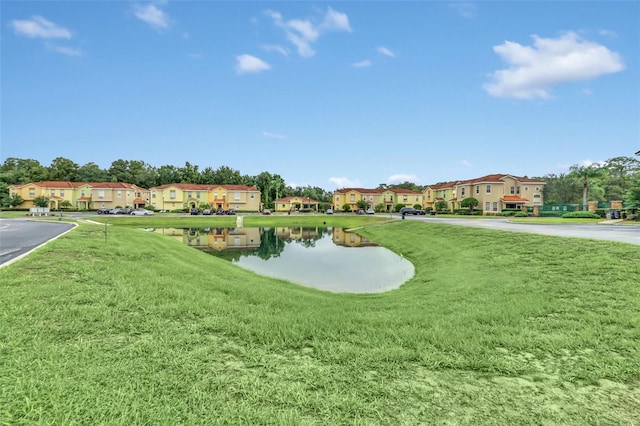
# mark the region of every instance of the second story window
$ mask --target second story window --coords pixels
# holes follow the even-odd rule
[[[118,191],[117,192],[117,197],[121,198],[122,196],[122,191],[120,190]]]
[[[465,195],[465,188],[463,188],[465,187],[461,188],[460,193],[461,191],[461,196],[464,197]]]
[[[55,190],[51,190],[50,192],[50,196],[53,196],[51,197],[55,196]]]
[[[176,199],[176,191],[172,191],[174,190],[170,191],[169,196],[170,199]]]
[[[350,197],[350,201],[353,201],[351,202],[355,201],[355,196],[353,193]]]
[[[104,190],[98,190],[98,197],[100,198],[104,198]]]
[[[156,198],[156,193],[157,192],[153,191],[151,193],[152,198]]]
[[[476,185],[475,189],[475,193],[478,194],[480,193],[480,186],[478,185]]]
[[[29,191],[29,197],[35,197],[35,190],[34,188],[30,188]]]
[[[486,186],[486,194],[491,194],[491,186],[492,185],[488,184]]]
[[[515,188],[516,187],[512,186],[510,188],[510,194],[513,195],[515,194]]]
[[[64,195],[64,190],[60,190],[60,196],[63,197]]]

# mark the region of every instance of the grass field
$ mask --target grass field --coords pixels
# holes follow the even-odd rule
[[[126,226],[111,226],[105,243],[104,227],[84,224],[20,261],[0,270],[0,424],[497,424],[640,424],[640,250],[634,245],[503,232],[414,221],[375,222],[367,218],[353,218],[342,226],[337,217],[334,226],[359,227],[361,233],[410,259],[416,267],[416,276],[396,291],[371,295],[326,293],[258,275],[164,237]],[[274,224],[283,218],[245,218],[245,225]]]

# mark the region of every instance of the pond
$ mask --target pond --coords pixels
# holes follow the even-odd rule
[[[266,276],[283,279],[302,285],[332,292],[369,293],[383,292],[397,288],[414,275],[414,266],[409,261],[387,249],[378,245],[355,233],[334,227],[242,227],[238,228],[174,228],[154,229],[155,232],[181,240],[188,245],[229,261],[238,266]]]

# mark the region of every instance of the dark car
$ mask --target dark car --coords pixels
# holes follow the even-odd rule
[[[199,215],[200,213],[200,212],[197,208],[193,207],[195,208],[191,208],[190,213],[192,215]]]
[[[132,211],[132,209],[130,208],[123,208],[118,210],[117,214],[122,214],[129,215]]]
[[[202,215],[211,215],[213,214],[212,210],[208,209],[205,209],[202,211]]]
[[[229,215],[236,215],[236,213],[234,209],[230,209],[228,210],[227,210],[226,214]]]
[[[424,211],[422,210],[418,210],[411,207],[404,207],[400,209],[399,213],[403,215],[424,215]]]
[[[225,213],[223,209],[219,208],[218,208],[215,213],[217,215],[224,215]]]
[[[112,209],[104,208],[98,208],[97,210],[97,214],[110,214],[110,210]]]

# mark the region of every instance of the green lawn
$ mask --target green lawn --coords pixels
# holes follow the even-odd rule
[[[105,243],[104,226],[82,225],[24,259],[0,270],[0,424],[479,424],[640,424],[640,250],[634,245],[496,231],[413,221],[375,222],[369,218],[348,218],[347,228],[367,224],[360,232],[413,261],[417,275],[396,291],[370,295],[332,294],[253,274],[166,237],[127,226],[111,226]],[[282,224],[282,218],[254,217],[246,222]]]

